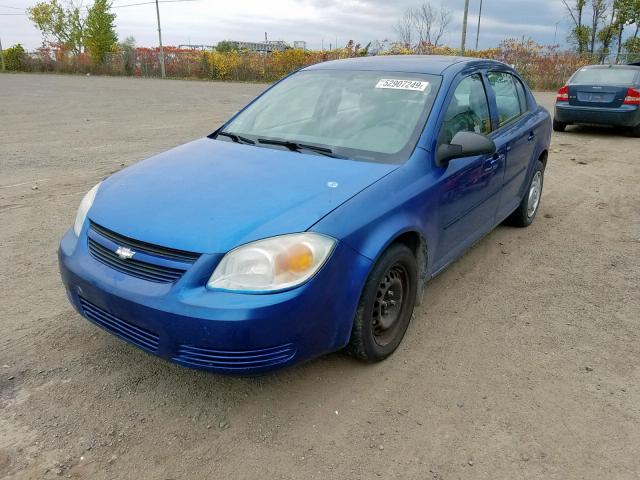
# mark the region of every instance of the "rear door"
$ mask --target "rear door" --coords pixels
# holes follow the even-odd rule
[[[527,177],[528,170],[536,144],[536,124],[528,104],[528,99],[523,85],[517,77],[507,72],[495,71],[490,71],[487,75],[493,96],[496,116],[497,128],[492,137],[499,151],[506,156],[504,175],[502,181],[502,189],[496,219],[501,220],[511,213],[521,201]]]
[[[586,67],[577,71],[569,82],[569,104],[573,106],[587,107],[616,108],[620,107],[623,103],[629,87],[633,86],[637,80],[637,69],[609,66],[598,66],[596,67]]]

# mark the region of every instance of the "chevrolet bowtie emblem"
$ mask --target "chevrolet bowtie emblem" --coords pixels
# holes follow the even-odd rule
[[[115,252],[117,256],[121,259],[126,260],[130,259],[134,256],[136,252],[126,247],[121,246],[117,248]]]

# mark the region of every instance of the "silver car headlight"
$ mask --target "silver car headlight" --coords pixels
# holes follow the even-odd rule
[[[316,273],[329,257],[336,243],[336,239],[320,234],[308,232],[278,236],[249,243],[232,250],[224,256],[207,283],[208,288],[240,292],[266,292],[282,290],[302,284]]]
[[[87,192],[83,198],[78,209],[73,229],[75,233],[79,238],[81,231],[89,210],[93,203],[98,190],[102,182],[100,182]]]

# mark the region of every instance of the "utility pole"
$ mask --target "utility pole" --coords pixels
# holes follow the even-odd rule
[[[2,71],[6,70],[5,69],[5,64],[4,53],[2,48],[1,39],[0,40],[0,56]]]
[[[162,42],[160,17],[158,0],[155,0],[157,16],[158,34],[159,39],[160,59],[161,73],[161,77],[164,79],[166,75],[165,70],[165,64],[163,48]]]
[[[555,25],[554,40],[553,44],[554,46],[557,45],[557,38],[558,26],[560,22],[560,21],[556,22]]]
[[[479,42],[479,37],[481,22],[482,10],[483,0],[480,0],[479,12],[478,17],[478,23],[476,35],[475,49],[477,52],[478,48]]]
[[[469,0],[465,0],[464,12],[462,32],[461,49],[461,55],[464,55],[465,51],[466,43],[467,23],[468,15],[469,4]]]

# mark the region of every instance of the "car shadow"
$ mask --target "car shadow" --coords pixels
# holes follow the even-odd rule
[[[566,127],[565,134],[581,134],[606,137],[617,136],[628,138],[629,136],[626,129],[622,127],[587,125],[570,125]]]

